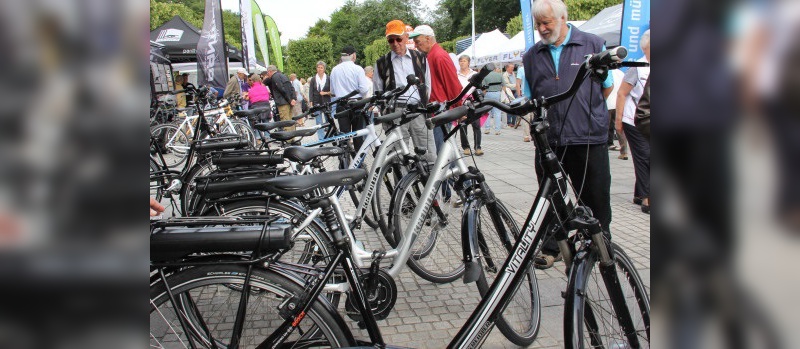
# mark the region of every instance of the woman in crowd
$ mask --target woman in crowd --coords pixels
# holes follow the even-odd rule
[[[264,86],[259,75],[253,73],[248,80],[248,84],[250,87],[248,95],[251,109],[260,108],[266,108],[266,111],[250,117],[250,121],[251,125],[258,123],[271,121],[270,94],[266,86]],[[260,142],[266,142],[266,133],[254,129]]]

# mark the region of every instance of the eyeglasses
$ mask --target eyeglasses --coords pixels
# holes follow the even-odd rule
[[[387,38],[387,42],[390,44],[397,43],[401,43],[403,40],[403,38],[397,38],[391,39],[393,38]]]

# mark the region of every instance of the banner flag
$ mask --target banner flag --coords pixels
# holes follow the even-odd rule
[[[243,67],[249,72],[254,68],[256,63],[254,42],[253,35],[252,10],[252,4],[251,0],[240,0],[241,33],[242,37]]]
[[[535,44],[534,37],[534,31],[532,15],[531,9],[533,0],[520,0],[522,21],[525,41],[525,49],[526,51]],[[508,33],[511,35],[515,35],[517,33]]]
[[[268,15],[264,16],[266,23],[267,29],[269,36],[270,45],[271,45],[276,62],[274,62],[274,66],[275,64],[279,70],[283,71],[283,64],[282,51],[280,37],[277,26],[273,19]]]
[[[197,44],[198,86],[208,85],[222,89],[226,86],[228,78],[227,59],[227,52],[224,45],[224,36],[222,18],[222,13],[220,0],[206,0],[204,20],[200,38]]]
[[[624,47],[629,51],[625,61],[635,61],[645,56],[640,47],[639,40],[643,33],[650,28],[650,0],[624,0],[620,34],[620,46]]]
[[[270,65],[269,61],[267,41],[266,32],[263,15],[257,3],[253,0],[252,1],[253,17],[253,25],[258,46],[263,58],[265,65],[266,66]]]

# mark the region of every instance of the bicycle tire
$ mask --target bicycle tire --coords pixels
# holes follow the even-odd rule
[[[188,343],[189,336],[201,347],[206,348],[215,345],[222,348],[228,347],[236,314],[244,285],[247,267],[236,265],[215,265],[189,268],[168,276],[167,281],[178,305],[176,310],[171,301],[164,282],[158,282],[150,288],[150,347],[164,348]],[[305,291],[302,285],[270,270],[253,268],[249,284],[252,288],[249,295],[240,347],[253,347],[265,339],[272,332],[264,329],[274,329],[284,321],[278,313],[278,305],[292,297],[301,297]],[[332,306],[325,304],[323,299],[318,299],[308,310],[299,327],[287,340],[302,347],[313,344],[328,347],[346,347],[355,345],[352,335]],[[187,320],[187,328],[181,327],[177,309]]]
[[[322,222],[315,220],[295,238],[292,248],[281,257],[281,261],[310,265],[327,265],[335,255],[335,251]],[[259,215],[257,216],[270,215],[279,217],[276,223],[290,223],[293,217],[297,217],[302,221],[306,216],[305,210],[294,205],[274,199],[251,200],[234,201],[220,205],[219,215],[241,217]],[[218,212],[209,212],[214,215]],[[301,251],[298,256],[297,251]]]
[[[155,200],[160,202],[163,197],[164,190],[166,185],[166,178],[162,175],[154,176],[152,172],[157,172],[162,171],[161,167],[151,156],[150,161],[150,197],[154,198]]]
[[[414,242],[411,247],[411,254],[407,263],[411,270],[424,279],[436,283],[449,283],[461,277],[464,271],[461,244],[461,209],[456,208],[445,200],[434,199],[421,227]],[[389,225],[393,227],[395,247],[400,240],[405,227],[413,214],[412,208],[416,208],[422,193],[424,185],[417,171],[412,171],[403,177],[392,198],[392,213]],[[447,181],[441,181],[434,191],[439,198],[442,185],[446,185]],[[457,195],[453,192],[451,199],[457,199]]]
[[[565,300],[564,319],[564,336],[566,348],[604,347],[609,348],[627,348],[632,347],[620,325],[618,312],[614,308],[611,302],[615,301],[610,295],[599,269],[598,253],[594,248],[589,251],[581,251],[576,254],[575,261],[570,273]],[[617,279],[614,284],[620,286],[624,296],[625,307],[632,318],[640,348],[650,348],[650,311],[649,298],[643,283],[631,260],[619,246],[612,243],[610,248],[616,272],[613,276]]]
[[[391,205],[392,196],[403,176],[409,172],[406,167],[400,161],[396,160],[382,166],[378,173],[378,182],[372,201],[372,211],[373,219],[377,224],[381,232],[389,243],[396,245],[394,241],[393,230],[390,229],[388,223]]]
[[[239,120],[230,121],[233,129],[227,125],[222,129],[221,134],[230,133],[236,134],[245,138],[248,142],[250,148],[254,148],[256,139],[255,133],[252,130],[247,124]]]
[[[477,260],[480,264],[480,273],[476,284],[482,298],[487,294],[501,268],[512,252],[514,247],[520,236],[520,228],[505,206],[498,200],[493,204],[486,204],[481,200],[474,200],[467,208],[465,215],[471,215],[472,217],[467,216],[464,222],[471,222],[476,226],[469,228],[479,236],[480,254]],[[534,342],[538,334],[541,318],[541,304],[537,280],[534,267],[530,266],[527,270],[526,275],[516,290],[514,296],[496,322],[496,326],[507,339],[518,346],[528,346]]]
[[[165,164],[168,168],[175,168],[183,164],[186,160],[191,142],[191,138],[184,131],[180,129],[178,125],[172,124],[160,124],[151,128],[150,132],[153,137],[164,143],[165,154],[162,154],[164,158]]]

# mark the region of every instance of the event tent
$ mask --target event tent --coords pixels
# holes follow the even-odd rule
[[[201,35],[200,30],[188,23],[177,15],[159,27],[151,31],[151,41],[164,45],[164,49],[169,58],[172,62],[194,62],[197,60],[196,55],[196,47]],[[229,60],[242,62],[242,56],[241,51],[226,43]]]
[[[604,9],[578,28],[582,31],[598,35],[606,41],[606,46],[610,48],[615,47],[620,45],[621,26],[623,7],[622,3]]]
[[[521,31],[510,39],[505,38],[504,34],[502,40],[496,36],[487,38],[487,40],[493,40],[488,42],[480,40],[493,32],[485,33],[476,40],[476,55],[472,58],[471,65],[474,67],[482,66],[490,62],[497,63],[519,63],[522,59],[522,55],[525,51],[525,42],[524,31]],[[567,21],[578,28],[587,21]],[[539,33],[534,30],[534,42],[538,42],[540,39]],[[471,46],[465,50],[460,54],[466,54],[471,56]]]
[[[503,46],[509,41],[508,37],[497,29],[493,31],[481,34],[475,42],[457,55],[467,54],[473,58],[472,66],[476,66],[475,58],[487,56],[495,54]],[[475,49],[475,53],[473,56],[473,46]],[[480,65],[488,63],[489,62],[485,62]]]

